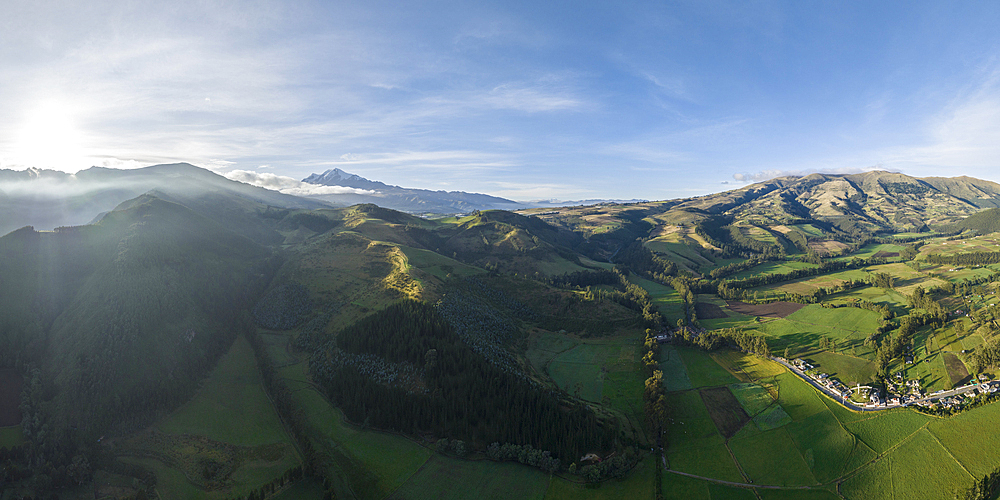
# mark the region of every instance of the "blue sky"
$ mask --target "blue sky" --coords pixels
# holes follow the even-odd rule
[[[184,160],[225,173],[300,178],[332,168],[407,187],[485,192],[517,199],[645,198],[666,199],[718,191],[782,174],[855,172],[879,168],[915,175],[968,175],[1000,182],[1000,4],[993,2],[505,2],[501,3],[391,2],[44,2],[13,0],[0,20],[0,165],[6,168],[45,167],[73,171],[95,164],[123,168]]]

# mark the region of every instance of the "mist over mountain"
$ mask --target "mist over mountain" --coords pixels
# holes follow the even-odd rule
[[[302,198],[230,180],[211,171],[185,163],[177,163],[127,170],[95,167],[72,174],[58,171],[30,169],[22,171],[0,170],[0,235],[29,224],[40,230],[49,230],[57,227],[87,224],[127,200],[153,190],[173,198],[189,200],[200,198],[206,203],[214,196],[233,196],[247,202],[287,208],[317,208],[330,206],[321,200]]]

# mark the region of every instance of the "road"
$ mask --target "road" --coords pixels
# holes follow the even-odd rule
[[[922,398],[910,401],[905,404],[894,404],[875,407],[860,406],[848,400],[843,399],[839,394],[820,384],[799,369],[793,365],[780,358],[772,357],[771,359],[781,364],[787,368],[792,372],[834,400],[840,403],[844,406],[852,410],[870,412],[902,407],[916,403],[945,398],[955,395],[971,392],[976,386],[971,385],[965,386],[942,392],[930,394]]]

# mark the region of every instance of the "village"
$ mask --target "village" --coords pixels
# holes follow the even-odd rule
[[[875,387],[858,385],[851,387],[825,373],[818,371],[815,366],[800,358],[789,361],[782,358],[775,359],[790,368],[796,374],[844,405],[855,410],[870,411],[909,406],[917,406],[929,409],[946,409],[954,411],[960,410],[977,396],[997,393],[1000,389],[1000,381],[993,381],[983,374],[973,377],[970,384],[947,390],[941,390],[927,395],[920,386],[919,380],[912,379],[906,380],[902,372],[898,372],[889,380],[884,392]]]

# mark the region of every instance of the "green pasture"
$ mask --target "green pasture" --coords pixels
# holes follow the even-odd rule
[[[798,486],[813,485],[817,482],[808,465],[796,447],[794,442],[783,427],[742,439],[731,439],[729,445],[744,471],[755,484],[785,486]]]
[[[545,497],[549,484],[549,475],[537,469],[510,462],[500,463],[484,460],[465,460],[437,455],[433,455],[403,484],[387,497],[391,499],[422,500],[481,498],[510,499],[541,499]]]
[[[668,345],[661,345],[658,356],[659,368],[663,373],[663,384],[666,391],[668,392],[691,389],[692,385],[680,353],[676,348]]]
[[[682,392],[668,393],[667,398],[671,424],[667,430],[670,450],[675,450],[685,448],[697,448],[715,445],[720,445],[724,442],[701,399],[698,391],[692,390]]]
[[[667,454],[670,469],[724,481],[742,482],[726,446],[755,485],[804,486],[809,490],[755,490],[760,498],[816,498],[830,498],[830,491],[837,490],[847,499],[940,498],[941,492],[954,492],[966,488],[972,480],[1000,466],[1000,457],[993,452],[1000,446],[1000,405],[989,405],[948,418],[934,418],[906,409],[871,412],[856,412],[840,406],[789,372],[777,373],[761,370],[770,377],[729,386],[745,408],[755,409],[763,405],[765,396],[759,387],[775,383],[780,405],[772,405],[767,409],[785,413],[782,426],[765,430],[749,424],[726,443],[716,430],[697,392],[693,390],[669,394],[673,421],[668,428],[669,433]],[[679,476],[668,471],[662,476],[666,498],[713,498],[715,483]],[[730,367],[737,365],[740,352],[719,358]],[[758,373],[751,369],[740,373]]]
[[[696,246],[693,241],[681,242],[676,240],[684,236],[669,235],[664,237],[658,238],[648,241],[644,244],[647,248],[666,260],[671,261],[682,267],[687,268],[693,271],[697,271],[704,267],[713,267],[717,264],[694,249]]]
[[[653,500],[654,496],[655,456],[647,456],[642,459],[636,467],[622,480],[613,479],[605,481],[594,487],[579,483],[572,482],[556,477],[552,477],[544,497],[547,500]],[[506,498],[476,495],[462,498]],[[542,476],[548,481],[548,475]]]
[[[774,405],[769,407],[757,415],[752,418],[753,422],[759,430],[766,432],[786,425],[792,422],[790,416],[778,405]]]
[[[817,304],[811,304],[804,307],[786,317],[785,320],[817,326],[826,326],[836,330],[848,332],[844,336],[850,336],[860,332],[865,335],[879,327],[879,315],[875,312],[857,308],[825,308]]]
[[[678,347],[677,349],[680,353],[684,363],[691,385],[695,388],[719,386],[739,382],[734,375],[720,365],[706,352],[692,348],[684,348]]]
[[[822,230],[810,224],[799,224],[795,225],[790,225],[787,227],[800,231],[808,237],[821,238],[825,235]]]
[[[282,372],[293,375],[287,379],[297,405],[303,409],[312,428],[320,433],[315,439],[327,447],[338,473],[349,480],[355,492],[368,491],[366,498],[380,498],[399,487],[423,465],[433,453],[429,450],[402,436],[370,430],[361,430],[344,421],[342,413],[333,407],[311,386],[300,381],[304,375],[305,363],[288,368]]]
[[[238,336],[228,353],[222,357],[194,397],[156,425],[160,431],[173,434],[193,434],[202,435],[215,440],[243,446],[254,446],[278,442],[291,442],[262,387],[252,349],[244,337]]]
[[[1000,466],[1000,457],[995,451],[1000,448],[1000,428],[997,424],[1000,420],[1000,404],[989,404],[946,419],[935,419],[929,423],[928,429],[962,465],[979,478]]]
[[[482,269],[465,264],[432,251],[400,245],[397,245],[406,256],[408,266],[420,269],[442,280],[446,279],[450,276],[457,276],[461,277],[475,275],[485,273]]]
[[[324,496],[325,492],[322,481],[316,478],[310,477],[297,481],[283,490],[273,497],[273,500],[321,500]]]
[[[848,461],[856,454],[858,459],[871,460],[875,455],[870,448],[844,429],[834,415],[829,411],[823,411],[789,424],[785,428],[802,454],[817,480],[824,482],[831,481],[847,472]]]
[[[734,482],[744,483],[744,479],[725,444],[715,444],[709,446],[679,449],[668,453],[667,458],[670,469],[711,478]]]
[[[650,294],[650,300],[667,322],[669,324],[673,324],[683,316],[683,304],[679,295],[672,287],[667,286],[632,275],[629,280],[645,289]]]
[[[818,267],[816,264],[790,260],[788,261],[780,261],[766,262],[732,276],[728,279],[742,279],[755,276],[775,274],[783,274],[802,269],[810,269]]]
[[[820,351],[809,355],[808,359],[816,365],[818,371],[826,373],[832,377],[852,386],[857,384],[866,385],[875,378],[877,368],[874,362],[868,359],[847,354],[838,354],[827,351]],[[872,352],[862,346],[858,351]]]
[[[619,370],[620,363],[636,362],[637,340],[619,338],[583,342],[554,356],[547,366],[547,373],[560,388],[589,401],[600,402],[603,395],[603,386],[605,375],[610,370]]]

